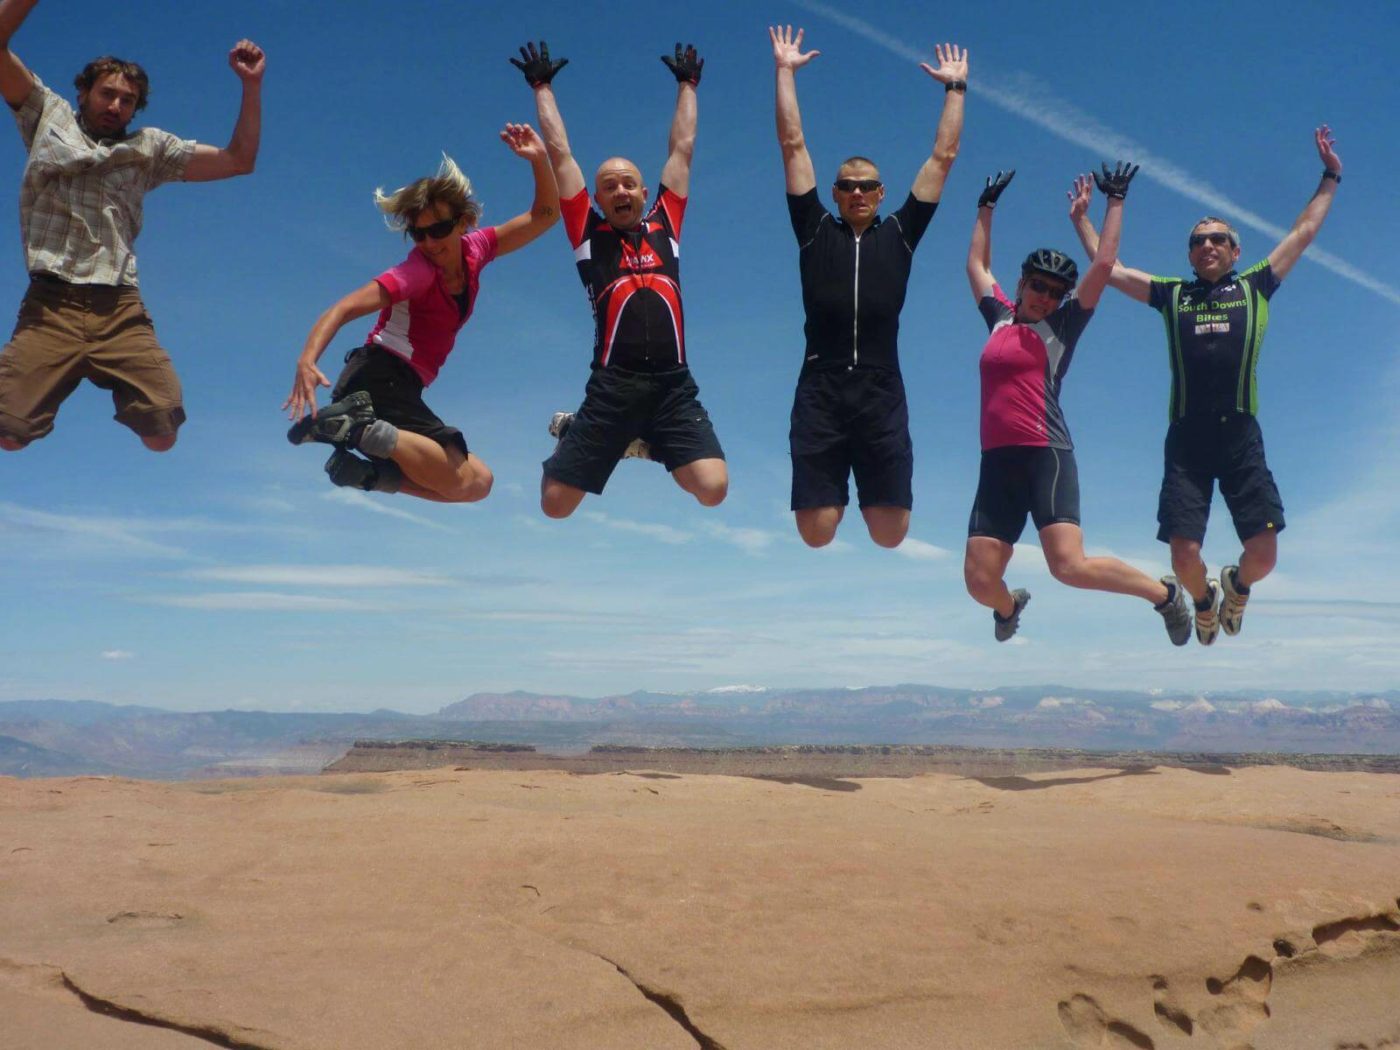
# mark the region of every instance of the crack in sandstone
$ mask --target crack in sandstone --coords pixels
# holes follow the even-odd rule
[[[702,1050],[727,1050],[722,1044],[698,1028],[691,1020],[686,1011],[677,998],[645,985],[620,964],[609,958],[597,953],[590,953],[611,965],[635,987],[648,1000],[662,1009],[693,1038]]]
[[[118,1020],[171,1030],[200,1039],[226,1050],[276,1050],[267,1044],[253,1043],[238,1039],[217,1028],[197,1025],[187,1025],[144,1013],[134,1008],[124,1006],[92,994],[79,987],[66,972],[61,975],[62,985],[77,997],[84,1006],[92,1012]]]

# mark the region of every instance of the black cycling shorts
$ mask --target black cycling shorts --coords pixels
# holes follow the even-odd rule
[[[790,442],[792,465],[792,511],[834,506],[845,507],[849,502],[849,476],[854,472],[860,507],[889,506],[912,509],[913,452],[904,387],[900,372],[887,369],[840,369],[814,371],[799,378],[791,415]]]
[[[1165,468],[1158,509],[1159,541],[1168,542],[1174,537],[1201,542],[1205,537],[1214,481],[1217,480],[1241,542],[1265,531],[1279,532],[1285,527],[1284,512],[1277,486],[1267,465],[1261,431],[1256,417],[1245,413],[1232,414],[1182,418],[1170,426],[1164,445]]]
[[[552,456],[543,463],[544,476],[595,495],[600,494],[628,445],[637,437],[649,442],[652,458],[661,461],[668,472],[702,459],[725,459],[708,414],[698,399],[698,387],[687,368],[660,373],[641,373],[610,367],[594,370],[588,382],[583,402]]]
[[[332,400],[339,400],[348,393],[364,390],[370,394],[375,418],[384,420],[401,429],[427,437],[445,446],[458,448],[464,456],[468,454],[467,442],[461,431],[444,423],[422,400],[423,382],[408,363],[396,354],[373,345],[365,345],[350,351],[345,357],[345,365],[333,389]]]
[[[981,461],[978,489],[968,526],[968,536],[991,537],[1012,545],[1020,539],[1028,513],[1038,531],[1049,525],[1059,523],[1080,524],[1080,497],[1076,460],[1072,450],[1038,446],[1006,446],[983,451]]]

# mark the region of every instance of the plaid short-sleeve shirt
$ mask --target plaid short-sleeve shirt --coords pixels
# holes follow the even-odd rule
[[[167,181],[181,179],[196,144],[155,128],[143,128],[120,140],[95,140],[83,130],[71,105],[35,78],[35,87],[15,115],[23,141],[29,150],[20,193],[21,230],[28,272],[52,274],[71,283],[138,286],[137,268],[133,244],[142,226],[144,193]]]

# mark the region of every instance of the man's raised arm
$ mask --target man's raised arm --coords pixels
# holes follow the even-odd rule
[[[1341,180],[1342,165],[1334,149],[1335,144],[1328,126],[1324,125],[1315,131],[1315,144],[1324,168],[1317,190],[1282,241],[1269,253],[1268,260],[1276,278],[1282,280],[1315,238],[1331,206]]]
[[[39,0],[0,0],[0,94],[12,109],[19,109],[34,88],[34,77],[9,48],[12,37]]]
[[[575,197],[585,186],[582,171],[572,154],[565,127],[552,90],[552,78],[569,62],[567,58],[552,60],[546,42],[541,40],[538,47],[532,42],[520,48],[521,59],[509,58],[510,63],[520,70],[534,92],[540,130],[555,177],[560,198],[566,200]]]
[[[661,59],[671,71],[678,84],[677,101],[668,141],[668,156],[661,175],[661,183],[681,198],[687,197],[697,129],[698,113],[697,90],[705,62],[697,53],[693,45],[688,45],[683,49],[678,41],[675,46],[674,57],[663,55]]]
[[[242,100],[239,115],[229,144],[222,149],[204,144],[198,144],[184,171],[185,181],[210,181],[251,173],[254,169],[260,142],[261,114],[261,88],[265,65],[265,56],[261,48],[244,38],[229,51],[228,63],[242,83]]]
[[[926,63],[921,63],[921,68],[945,87],[945,99],[931,155],[921,168],[914,181],[912,192],[916,199],[925,203],[938,203],[949,171],[958,153],[963,122],[968,69],[968,53],[954,44],[936,45],[935,53],[940,65],[936,68]]]
[[[1079,176],[1075,180],[1072,190],[1068,194],[1070,205],[1069,214],[1077,235],[1087,255],[1092,259],[1097,259],[1100,245],[1100,238],[1087,214],[1087,210],[1092,198],[1094,180],[1087,176]],[[1117,251],[1115,246],[1113,266],[1108,279],[1109,285],[1140,302],[1149,303],[1152,277],[1145,272],[1127,267],[1117,260]]]
[[[816,50],[802,54],[801,45],[804,31],[800,28],[794,34],[791,25],[784,27],[769,27],[776,69],[776,116],[777,134],[783,158],[787,193],[798,197],[814,189],[816,184],[814,166],[805,143],[795,85],[795,71],[822,53]]]

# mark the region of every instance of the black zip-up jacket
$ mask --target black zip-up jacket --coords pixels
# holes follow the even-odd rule
[[[857,238],[848,224],[826,211],[815,188],[804,195],[787,197],[793,228],[800,246],[799,257],[804,306],[806,349],[802,373],[837,368],[877,368],[898,371],[898,326],[915,250],[938,205],[919,201],[911,193],[901,207],[887,217],[880,217]]]

